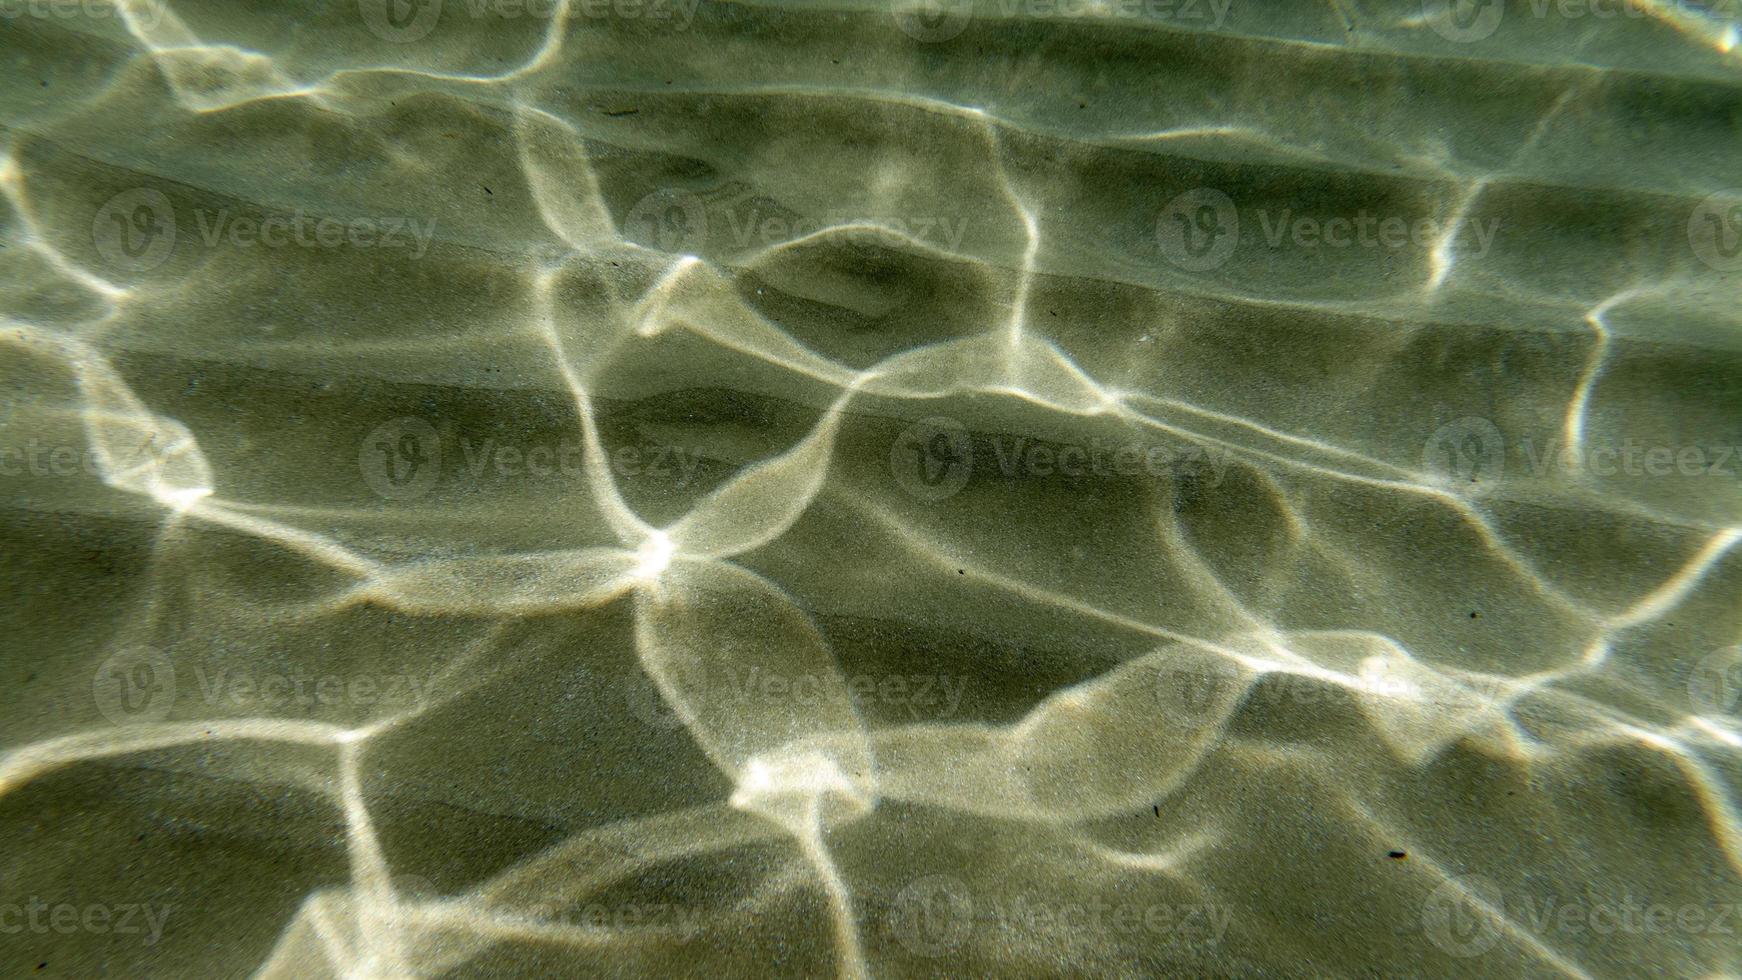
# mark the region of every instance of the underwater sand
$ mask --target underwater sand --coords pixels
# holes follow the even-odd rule
[[[953,0],[921,10],[845,0],[170,0],[0,0],[0,927],[0,976],[327,977],[1710,977],[1742,975],[1742,10],[1731,3]]]

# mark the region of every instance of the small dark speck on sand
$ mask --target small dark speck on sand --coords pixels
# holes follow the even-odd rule
[[[1392,850],[1388,852],[1388,857],[1395,860],[1407,859],[1407,852],[1400,850]]]

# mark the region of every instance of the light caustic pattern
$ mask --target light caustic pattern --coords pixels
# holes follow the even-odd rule
[[[0,706],[0,908],[155,901],[171,911],[153,944],[113,927],[0,929],[0,971],[362,977],[501,975],[1720,975],[1741,970],[1742,834],[1736,800],[1742,748],[1742,363],[1734,28],[1718,11],[1642,2],[1624,19],[1506,11],[1491,22],[1441,3],[1218,11],[1203,24],[1173,6],[948,5],[923,13],[852,4],[335,4],[278,12],[129,0],[25,10],[5,24],[0,169],[4,689]]]

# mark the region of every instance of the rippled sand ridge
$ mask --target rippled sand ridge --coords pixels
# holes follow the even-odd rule
[[[1738,976],[1742,961],[1742,7],[1730,0],[1321,0],[931,0],[916,7],[850,0],[0,0],[0,796],[0,976],[531,977]]]

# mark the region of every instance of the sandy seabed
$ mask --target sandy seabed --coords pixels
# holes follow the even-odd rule
[[[1742,951],[1742,57],[1735,4],[949,0],[911,8],[828,0],[285,0],[0,0],[0,936],[0,976],[522,977],[1738,976]]]

